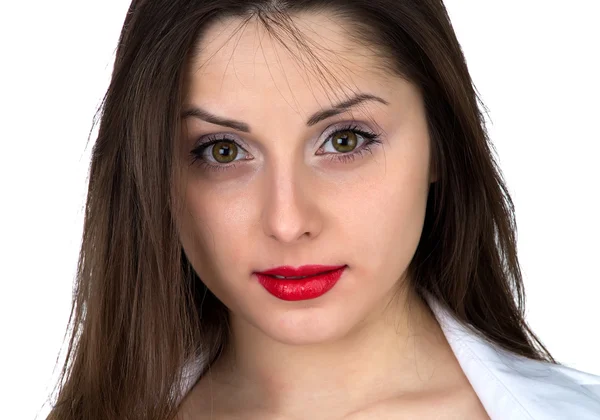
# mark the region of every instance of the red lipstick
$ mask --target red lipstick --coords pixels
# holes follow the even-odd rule
[[[312,299],[319,297],[329,291],[336,283],[346,269],[345,265],[339,266],[307,265],[296,268],[288,266],[278,267],[261,272],[256,272],[259,281],[266,290],[277,298],[288,301],[294,301]]]

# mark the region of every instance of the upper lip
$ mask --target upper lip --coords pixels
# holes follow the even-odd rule
[[[334,266],[318,265],[306,265],[295,268],[290,266],[282,266],[269,269],[265,271],[257,272],[259,274],[275,276],[292,277],[300,277],[311,276],[328,272],[343,268],[345,265]]]

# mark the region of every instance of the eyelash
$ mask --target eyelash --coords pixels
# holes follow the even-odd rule
[[[345,127],[341,127],[332,133],[320,148],[330,141],[333,136],[340,132],[350,131],[363,137],[365,140],[360,148],[346,153],[328,153],[325,155],[331,155],[330,160],[345,163],[353,162],[357,157],[361,157],[367,152],[372,153],[372,146],[382,143],[380,134],[367,131],[361,129],[355,125],[350,125]],[[210,163],[203,158],[204,151],[212,145],[221,142],[229,142],[233,143],[239,148],[243,148],[232,138],[225,136],[221,137],[216,137],[212,136],[208,137],[207,141],[199,145],[191,151],[192,160],[191,165],[198,163],[205,169],[211,171],[223,171],[236,168],[235,163],[227,164],[214,164]]]

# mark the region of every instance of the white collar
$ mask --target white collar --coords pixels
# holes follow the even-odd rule
[[[436,300],[429,296],[425,298],[438,321],[461,367],[491,419],[529,420],[545,419],[600,420],[600,377],[563,366],[529,359],[504,350],[497,345],[488,342],[455,319],[453,315]]]

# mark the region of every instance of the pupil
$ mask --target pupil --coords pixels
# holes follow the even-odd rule
[[[223,156],[228,156],[231,149],[230,146],[224,145],[222,145],[219,150],[219,154]]]

